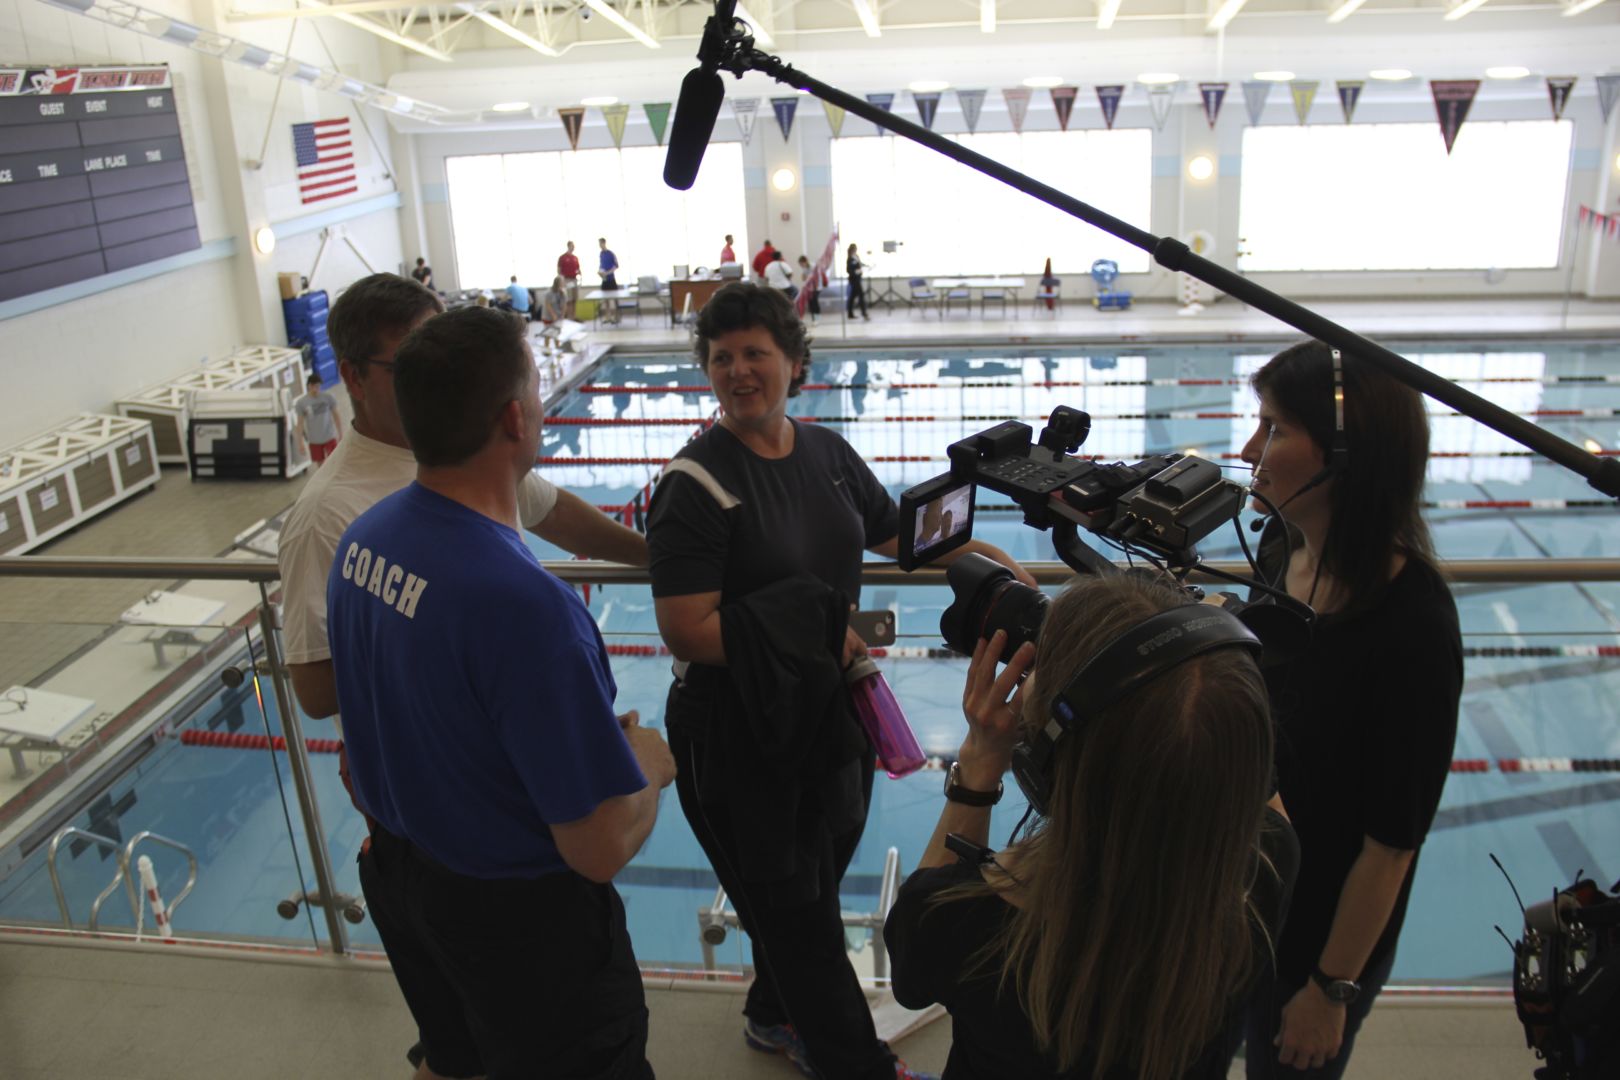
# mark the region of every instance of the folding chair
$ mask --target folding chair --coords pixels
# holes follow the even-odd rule
[[[954,287],[946,291],[943,304],[942,318],[948,314],[953,304],[958,302],[971,314],[972,291],[965,287]]]
[[[981,291],[981,317],[987,317],[987,307],[990,302],[996,302],[1000,305],[1002,318],[1006,318],[1008,294],[1006,290],[1001,288],[992,288]]]
[[[920,305],[938,304],[938,294],[928,287],[927,278],[912,278],[908,280],[909,292],[908,302],[914,308]]]
[[[1055,317],[1061,306],[1061,283],[1054,280],[1049,284],[1042,284],[1038,286],[1036,291],[1032,298],[1032,314],[1038,311],[1043,302],[1051,300],[1050,309]]]

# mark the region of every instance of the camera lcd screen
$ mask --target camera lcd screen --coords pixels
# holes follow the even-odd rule
[[[900,526],[899,563],[902,569],[909,571],[923,565],[967,542],[972,536],[975,485],[946,474],[902,493],[900,504]]]

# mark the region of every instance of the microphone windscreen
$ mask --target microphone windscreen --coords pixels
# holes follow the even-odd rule
[[[718,72],[697,68],[688,73],[683,82],[678,100],[663,173],[666,184],[678,190],[689,190],[694,183],[724,97],[724,83]]]

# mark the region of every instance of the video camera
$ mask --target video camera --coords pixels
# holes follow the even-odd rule
[[[950,471],[901,494],[899,565],[908,572],[966,544],[972,538],[976,491],[981,486],[1011,497],[1029,526],[1051,531],[1058,556],[1077,572],[1100,575],[1120,572],[1113,562],[1080,539],[1082,528],[1125,553],[1140,556],[1181,582],[1194,568],[1259,590],[1276,603],[1239,605],[1235,595],[1228,604],[1266,646],[1269,662],[1305,640],[1311,609],[1264,583],[1218,572],[1200,563],[1197,542],[1238,516],[1248,489],[1224,477],[1219,466],[1200,457],[1175,453],[1106,464],[1074,456],[1091,431],[1088,413],[1059,405],[1036,441],[1030,425],[1010,420],[949,445]],[[1024,641],[1035,641],[1049,601],[1040,591],[1020,585],[1006,568],[979,555],[956,559],[946,574],[956,599],[940,620],[946,644],[955,651],[971,655],[975,639],[1007,630],[1006,661]]]

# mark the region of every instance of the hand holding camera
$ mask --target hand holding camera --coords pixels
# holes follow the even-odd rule
[[[981,638],[976,642],[963,693],[963,709],[969,729],[958,754],[961,782],[971,789],[986,790],[994,788],[1010,765],[1013,748],[1020,739],[1026,676],[1032,669],[1036,650],[1034,643],[1027,641],[1018,647],[999,675],[996,670],[1006,644],[1006,632],[998,629],[989,640]]]

